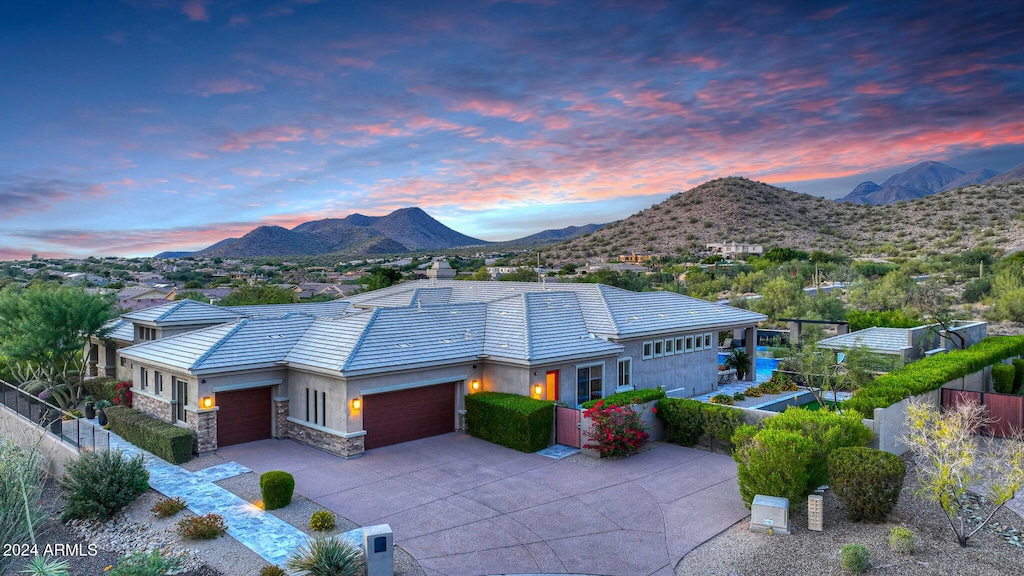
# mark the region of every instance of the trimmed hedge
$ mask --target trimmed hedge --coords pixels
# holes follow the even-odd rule
[[[263,473],[260,477],[260,483],[261,493],[265,510],[273,510],[285,507],[290,504],[294,493],[295,482],[293,476],[285,471],[274,470]]]
[[[84,381],[84,385],[88,393],[96,400],[102,400],[113,401],[115,393],[116,385],[122,380],[115,378],[104,377],[98,378],[88,379]]]
[[[701,408],[701,414],[704,433],[716,440],[726,449],[731,451],[733,447],[731,440],[736,430],[744,423],[740,409],[721,405],[704,404]]]
[[[1012,364],[1015,369],[1014,383],[1013,386],[1013,393],[1020,394],[1024,391],[1024,359],[1013,359]]]
[[[872,416],[874,408],[885,408],[908,397],[939,389],[943,384],[968,375],[1000,362],[1007,358],[1024,354],[1024,336],[996,336],[986,338],[975,345],[963,350],[955,350],[916,361],[875,379],[842,404],[843,409],[855,410],[865,415]]]
[[[1012,393],[1014,387],[1015,373],[1015,368],[1011,365],[999,363],[992,365],[992,374],[993,388],[996,393],[1008,394]]]
[[[665,398],[656,404],[657,416],[663,421],[667,441],[684,446],[694,446],[700,437],[705,434],[718,441],[727,449],[731,449],[733,445],[731,440],[737,428],[742,425],[742,413],[739,409],[724,405],[711,404],[689,399]]]
[[[781,429],[771,430],[766,429],[751,433],[756,427],[746,425],[737,430],[737,436],[745,439],[738,442],[733,456],[738,464],[738,480],[740,492],[745,504],[749,509],[755,495],[760,494],[788,498],[792,506],[797,506],[807,493],[805,489],[808,483],[811,456],[813,452],[812,440],[796,432]]]
[[[836,449],[854,446],[866,446],[872,438],[872,431],[862,423],[860,415],[849,412],[841,414],[823,410],[816,411],[791,406],[779,415],[767,419],[763,422],[765,429],[782,429],[798,433],[812,441],[811,463],[808,469],[809,479],[805,494],[809,494],[819,486],[829,484],[827,458]]]
[[[847,447],[835,450],[828,457],[828,472],[831,486],[837,498],[841,502],[849,520],[856,522],[864,520],[875,522],[884,521],[897,504],[906,474],[906,465],[900,457],[890,453],[865,447]]]
[[[191,460],[194,435],[192,430],[161,421],[146,415],[134,409],[122,406],[110,406],[104,409],[108,419],[111,430],[129,442],[173,464],[179,464]]]
[[[664,390],[660,388],[644,388],[613,394],[604,399],[604,406],[624,406],[649,402],[666,398],[666,394]],[[585,402],[581,405],[584,410],[591,408],[601,400],[592,400]]]
[[[494,392],[481,392],[465,396],[467,429],[472,436],[513,449],[530,453],[547,448],[551,434],[554,420],[554,402],[535,399],[520,395]]]

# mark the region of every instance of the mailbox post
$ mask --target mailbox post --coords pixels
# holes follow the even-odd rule
[[[393,532],[388,524],[367,527],[363,528],[363,546],[366,562],[366,576],[394,576]]]

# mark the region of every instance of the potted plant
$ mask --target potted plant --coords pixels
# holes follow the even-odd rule
[[[84,398],[84,414],[87,419],[92,419],[96,418],[95,402],[93,397],[89,395]]]
[[[107,426],[107,417],[104,411],[105,408],[110,406],[111,404],[108,400],[100,400],[95,402],[95,408],[97,412],[97,421],[100,426]]]

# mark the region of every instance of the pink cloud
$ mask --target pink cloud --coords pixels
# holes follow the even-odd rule
[[[186,15],[190,21],[196,21],[209,22],[210,19],[207,7],[208,0],[188,0],[182,7],[182,13]]]
[[[281,125],[258,128],[233,134],[220,146],[219,150],[230,152],[237,152],[247,150],[254,146],[262,147],[273,146],[279,143],[295,142],[304,140],[308,131],[305,127],[294,125]]]
[[[334,63],[340,66],[357,68],[362,69],[368,69],[374,67],[374,62],[371,60],[355,57],[334,57]]]
[[[262,91],[263,86],[255,84],[236,78],[224,78],[226,79],[214,80],[200,83],[197,92],[204,97],[209,97],[215,95],[233,94]]]
[[[872,95],[896,95],[903,94],[905,90],[893,87],[887,87],[877,83],[865,83],[867,84],[858,85],[854,90],[857,94]]]

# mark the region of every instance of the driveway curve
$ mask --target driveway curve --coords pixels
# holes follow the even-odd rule
[[[674,575],[674,567],[688,551],[749,515],[738,493],[736,464],[729,456],[665,444],[626,459],[607,461],[576,456],[561,460],[521,453],[458,433],[453,433],[365,452],[364,457],[346,460],[289,440],[267,440],[219,449],[218,455],[260,472],[283,469],[295,475],[296,492],[361,525],[391,524],[396,543],[412,554],[429,574],[452,576],[491,574],[567,573],[617,576]]]

